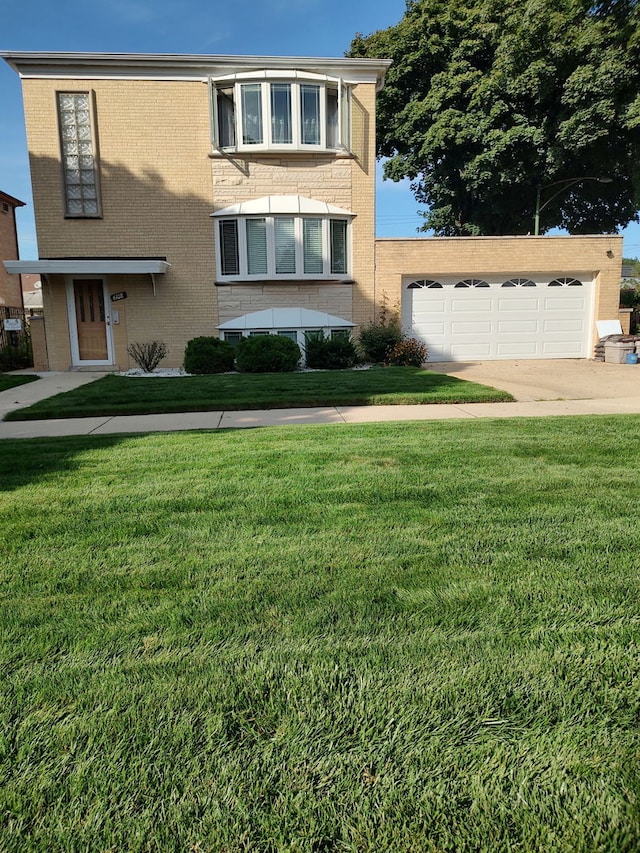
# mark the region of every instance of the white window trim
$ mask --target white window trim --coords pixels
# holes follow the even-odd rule
[[[319,280],[340,281],[351,276],[351,222],[348,216],[306,215],[283,214],[275,215],[264,214],[222,217],[217,220],[215,239],[216,243],[216,257],[217,277],[220,282],[246,281],[287,280],[294,281],[302,280],[315,281]],[[294,219],[296,273],[276,273],[275,240],[275,219]],[[246,222],[251,219],[264,219],[266,223],[267,251],[267,273],[248,274],[248,250]],[[319,273],[304,273],[303,219],[320,219],[322,223],[322,241],[323,271]],[[238,238],[239,274],[222,274],[222,250],[220,238],[220,222],[236,220],[238,224]],[[331,220],[343,221],[346,225],[346,268],[344,273],[331,273]]]
[[[338,153],[348,151],[350,143],[350,108],[349,89],[342,78],[293,71],[288,73],[266,70],[260,74],[255,72],[230,75],[208,79],[212,146],[214,150],[229,152],[252,152],[286,151]],[[272,142],[271,137],[272,131],[271,114],[270,83],[286,83],[292,86],[292,143]],[[263,143],[243,143],[243,134],[241,99],[241,86],[248,83],[260,84],[261,88]],[[306,83],[319,86],[321,90],[320,105],[320,143],[301,143],[301,86]],[[236,144],[232,146],[221,146],[218,134],[218,107],[217,84],[233,84],[234,94]],[[337,89],[337,146],[327,146],[327,89]]]

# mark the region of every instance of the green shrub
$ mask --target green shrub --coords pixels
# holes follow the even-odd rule
[[[212,374],[234,371],[235,351],[231,344],[216,337],[201,336],[190,340],[187,344],[184,357],[184,370],[190,374]]]
[[[298,345],[288,337],[282,336],[265,334],[248,337],[239,342],[235,350],[237,369],[242,372],[257,373],[288,372],[296,370],[301,354]]]
[[[362,353],[364,360],[375,363],[383,363],[387,356],[388,351],[402,341],[402,334],[399,322],[395,315],[388,319],[385,315],[381,315],[379,321],[370,323],[362,327],[359,334],[359,347]]]
[[[357,362],[357,355],[355,347],[350,335],[332,337],[321,335],[308,338],[306,344],[306,367],[317,369],[343,369],[352,367]]]
[[[166,343],[162,341],[155,340],[143,343],[135,342],[127,346],[127,352],[140,368],[146,373],[152,373],[163,359],[166,357],[168,351]]]
[[[417,339],[409,337],[410,338],[404,338],[389,349],[384,362],[386,366],[409,366],[420,367],[423,363],[427,361],[428,355],[427,347]]]

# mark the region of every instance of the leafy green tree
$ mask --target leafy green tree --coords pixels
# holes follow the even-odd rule
[[[428,206],[424,228],[444,236],[471,234],[501,235],[532,232],[537,190],[541,188],[540,233],[559,226],[573,233],[608,232],[637,219],[640,201],[640,0],[510,0],[408,0],[406,14],[397,25],[368,36],[356,35],[348,55],[391,58],[393,62],[378,100],[378,156],[386,158],[385,176],[395,181],[409,177],[417,201]],[[612,179],[609,184],[592,180],[603,177]]]

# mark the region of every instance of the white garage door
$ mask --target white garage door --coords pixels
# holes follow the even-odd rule
[[[406,279],[403,284],[403,328],[412,336],[424,341],[427,346],[430,361],[458,361],[471,360],[575,358],[588,357],[592,310],[592,280],[576,275],[543,280],[517,277],[510,278],[458,279]]]

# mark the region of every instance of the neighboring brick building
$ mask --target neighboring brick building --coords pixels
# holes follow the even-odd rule
[[[435,357],[472,357],[474,348],[463,340],[466,328],[486,357],[590,355],[595,319],[616,317],[622,238],[547,238],[375,240],[375,96],[390,62],[384,60],[247,57],[5,53],[4,57],[22,78],[40,261],[4,264],[11,271],[41,275],[50,369],[89,366],[128,368],[127,344],[161,338],[170,346],[166,365],[180,366],[186,342],[194,336],[216,334],[236,341],[240,335],[263,331],[292,336],[304,347],[305,334],[320,328],[338,335],[376,318],[384,300],[401,304],[406,329],[425,338]],[[501,345],[486,348],[486,340],[498,336]]]
[[[0,259],[17,259],[19,255],[15,211],[17,207],[23,207],[25,203],[5,193],[0,190]],[[22,310],[23,303],[20,276],[16,274],[10,274],[1,263],[0,266],[0,308],[12,308]],[[4,312],[0,312],[0,316],[4,316]]]

